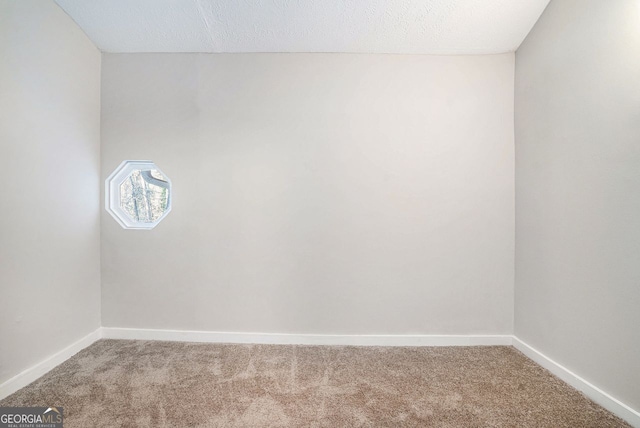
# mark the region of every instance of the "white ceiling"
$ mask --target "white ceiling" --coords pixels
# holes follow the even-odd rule
[[[439,54],[487,54],[515,51],[541,14],[549,0],[55,0],[79,25],[100,49],[107,52],[329,52]]]

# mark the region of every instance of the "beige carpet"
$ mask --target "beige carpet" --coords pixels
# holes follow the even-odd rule
[[[625,423],[592,402],[510,347],[459,347],[409,348],[236,345],[100,340],[30,385],[1,401],[0,406],[63,406],[66,427],[410,427],[627,427]]]

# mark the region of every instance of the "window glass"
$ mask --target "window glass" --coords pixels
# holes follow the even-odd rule
[[[160,219],[166,211],[168,207],[169,197],[168,183],[164,177],[156,170],[135,170],[124,180],[120,186],[120,204],[123,210],[136,222],[152,223]]]
[[[152,161],[124,161],[107,179],[105,183],[105,208],[124,229],[152,229],[171,211],[171,181]]]

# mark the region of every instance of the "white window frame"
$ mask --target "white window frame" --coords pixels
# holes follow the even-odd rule
[[[152,161],[144,160],[124,160],[118,167],[105,181],[105,208],[122,227],[126,229],[149,230],[153,229],[157,224],[165,218],[167,214],[171,211],[173,199],[171,181]],[[136,170],[156,170],[165,178],[169,185],[168,189],[169,195],[167,208],[161,217],[154,222],[149,223],[137,222],[132,219],[122,208],[120,204],[120,186],[129,175]]]

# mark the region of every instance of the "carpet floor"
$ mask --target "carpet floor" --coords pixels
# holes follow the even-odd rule
[[[64,410],[64,427],[444,427],[629,427],[624,422],[564,383],[511,347],[373,347],[238,345],[140,341],[100,340],[26,387],[0,401],[0,406],[61,406]]]

